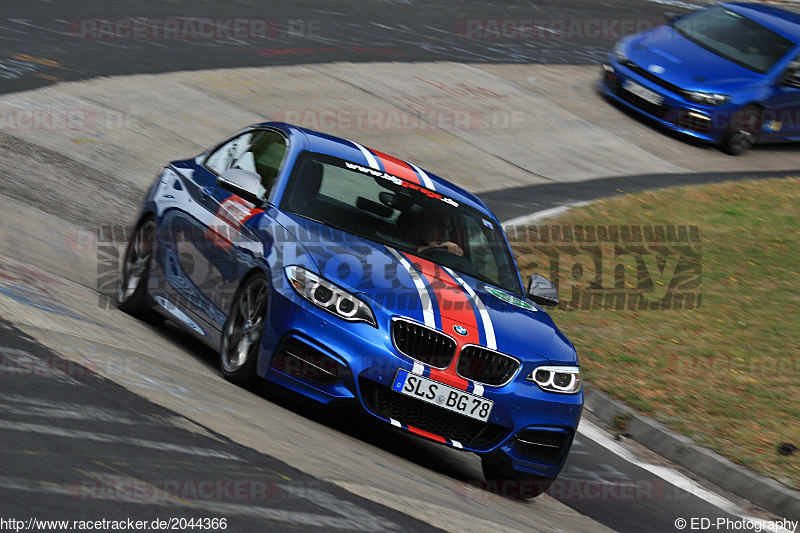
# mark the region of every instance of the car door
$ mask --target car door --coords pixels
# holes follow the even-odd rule
[[[177,302],[217,330],[222,330],[238,282],[243,252],[251,254],[258,239],[247,227],[247,223],[264,210],[217,186],[216,178],[229,168],[239,168],[258,173],[262,178],[261,198],[267,197],[281,167],[286,149],[286,138],[279,132],[269,129],[253,129],[242,133],[224,142],[209,153],[208,157],[194,169],[191,180],[187,180],[186,189],[190,199],[181,214],[173,219],[170,224],[173,248],[170,287]]]

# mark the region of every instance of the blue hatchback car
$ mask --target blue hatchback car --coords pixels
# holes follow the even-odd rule
[[[502,490],[510,496],[530,498],[545,490],[561,470],[576,433],[583,403],[580,369],[575,349],[541,306],[559,303],[554,285],[535,275],[524,288],[507,240],[497,219],[476,196],[410,163],[347,140],[281,123],[263,123],[244,129],[194,158],[172,162],[161,170],[146,195],[124,257],[118,291],[119,308],[132,314],[164,316],[183,326],[220,353],[220,370],[226,379],[244,386],[266,381],[280,384],[320,402],[352,401],[384,423],[447,446],[481,455],[487,479],[513,480]]]
[[[603,66],[602,89],[609,98],[654,120],[667,128],[695,138],[716,143],[727,153],[737,156],[758,141],[795,141],[800,139],[800,15],[776,7],[747,3],[720,3],[688,14],[645,32],[627,37],[618,42]]]

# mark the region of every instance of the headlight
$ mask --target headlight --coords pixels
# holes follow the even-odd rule
[[[626,51],[627,45],[625,42],[621,41],[617,42],[614,48],[614,52],[617,59],[620,63],[626,63],[628,60],[628,56]]]
[[[573,394],[577,393],[581,390],[582,382],[580,374],[580,368],[573,366],[540,366],[535,369],[527,376],[526,380],[534,382],[544,391],[568,394]]]
[[[684,94],[688,99],[694,102],[714,106],[720,105],[727,101],[729,97],[728,95],[695,91],[685,91]]]
[[[353,322],[365,322],[377,328],[373,312],[367,304],[347,291],[331,283],[317,275],[300,266],[286,266],[285,270],[287,277],[295,291],[306,300],[323,309],[345,320]]]

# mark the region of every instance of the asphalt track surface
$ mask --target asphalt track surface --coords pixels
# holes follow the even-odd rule
[[[25,521],[33,520],[86,521],[165,521],[171,525],[203,522],[205,529],[239,531],[296,531],[297,527],[338,530],[440,531],[420,521],[317,480],[281,462],[234,443],[199,426],[195,426],[162,407],[149,402],[84,367],[68,361],[10,325],[0,321],[0,369],[41,369],[26,373],[3,372],[0,391],[0,442],[3,467],[0,488],[3,517]],[[225,527],[210,522],[225,518]],[[22,431],[34,438],[19,439]],[[112,530],[112,525],[96,529]],[[78,397],[67,404],[64,399]]]
[[[742,171],[738,172],[710,172],[699,174],[653,174],[597,179],[583,182],[578,186],[568,183],[558,183],[511,188],[482,193],[478,195],[502,220],[511,220],[525,217],[533,212],[541,211],[564,205],[574,204],[617,195],[621,191],[634,193],[661,188],[727,182],[725,181],[768,179],[777,177],[774,171]],[[789,171],[780,176],[793,176],[800,173]]]
[[[477,41],[463,38],[457,29],[467,18],[520,17],[556,20],[621,17],[662,19],[665,11],[681,11],[678,7],[649,2],[552,1],[525,5],[497,2],[458,2],[443,9],[441,2],[373,1],[361,0],[322,6],[314,1],[272,6],[256,2],[197,3],[181,2],[144,2],[116,4],[101,2],[8,2],[3,5],[0,46],[0,93],[11,93],[61,81],[113,75],[202,69],[346,61],[450,61],[511,63],[594,64],[605,54],[614,39],[503,41]],[[0,499],[4,515],[86,519],[85,506],[76,506],[76,497],[90,500],[93,517],[138,517],[148,520],[162,516],[194,518],[220,516],[207,511],[215,505],[230,515],[231,530],[246,531],[256,527],[287,530],[306,527],[425,530],[431,527],[407,516],[307,476],[287,465],[234,443],[190,422],[176,428],[176,415],[87,370],[26,380],[3,378],[1,393],[0,443],[3,453]],[[277,30],[268,40],[239,42],[203,38],[168,41],[94,38],[91,32],[75,37],[80,21],[140,17],[151,21],[178,17],[269,19]],[[659,480],[657,499],[584,501],[564,495],[566,504],[616,531],[673,531],[676,517],[736,518],[694,495]],[[699,177],[669,174],[618,178],[575,184],[551,184],[481,194],[502,220],[512,218],[548,207],[605,196],[624,185],[627,191],[674,184]],[[594,441],[579,436],[560,479],[624,484],[655,480],[652,473],[626,461]],[[362,419],[347,410],[320,413],[289,402],[290,408],[316,421],[424,464],[458,480],[469,474],[449,462],[450,454],[433,451],[429,458],[412,457],[426,445],[405,453],[393,443],[393,432],[360,432],[348,421]],[[238,479],[258,495],[243,502],[219,500],[182,505],[158,499],[158,479],[165,479],[164,468],[174,469],[168,479],[189,481],[181,488],[192,487],[191,479]],[[0,361],[7,365],[10,358],[44,358],[48,369],[59,357],[9,324],[0,325]],[[127,503],[103,498],[105,491],[129,488],[133,481],[144,482],[154,495],[152,502]],[[758,176],[752,173],[704,174],[707,182]],[[107,435],[101,440],[69,440],[80,432]],[[60,433],[49,417],[74,419]],[[248,477],[251,472],[274,483],[263,487]],[[69,410],[59,406],[64,397],[75,399]],[[146,441],[166,444],[161,450],[141,445]],[[111,435],[103,417],[116,419]],[[296,522],[285,522],[279,511],[288,512]],[[337,415],[346,422],[328,422],[330,415]],[[534,201],[520,203],[521,192]]]
[[[656,24],[663,20],[665,11],[680,12],[681,8],[642,0],[620,0],[604,2],[593,0],[553,0],[517,2],[459,0],[445,3],[429,0],[347,0],[321,3],[310,0],[287,2],[258,2],[247,0],[229,0],[224,2],[156,1],[126,2],[14,0],[4,2],[0,27],[0,80],[0,93],[34,88],[60,80],[77,80],[91,77],[190,70],[328,62],[421,61],[574,64],[598,64],[628,23]],[[488,26],[468,26],[468,22],[488,19],[535,19],[543,29],[532,39],[493,39]],[[168,20],[213,20],[217,30],[182,23],[179,34],[166,33],[158,26]],[[569,31],[569,21],[606,20],[606,31],[600,26],[577,26],[575,39],[555,39],[560,31]],[[141,25],[141,38],[133,37],[133,26],[112,26],[110,34],[102,24],[136,19]],[[242,38],[227,38],[236,29],[224,23],[237,19],[248,20]],[[474,28],[486,28],[477,34]]]

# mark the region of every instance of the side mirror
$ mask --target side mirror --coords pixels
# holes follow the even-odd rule
[[[535,274],[530,277],[527,294],[530,299],[536,303],[545,306],[557,306],[559,303],[558,291],[552,282],[541,276]]]
[[[780,81],[781,85],[783,85],[795,88],[800,88],[800,61],[794,61],[789,64],[786,72]]]
[[[256,205],[260,205],[262,201],[258,194],[261,184],[261,178],[257,173],[246,170],[236,168],[232,168],[225,171],[222,175],[217,178],[217,184],[224,189],[231,192]]]
[[[664,14],[665,20],[665,24],[667,25],[671,25],[677,21],[681,16],[679,13],[671,12],[665,12]]]

